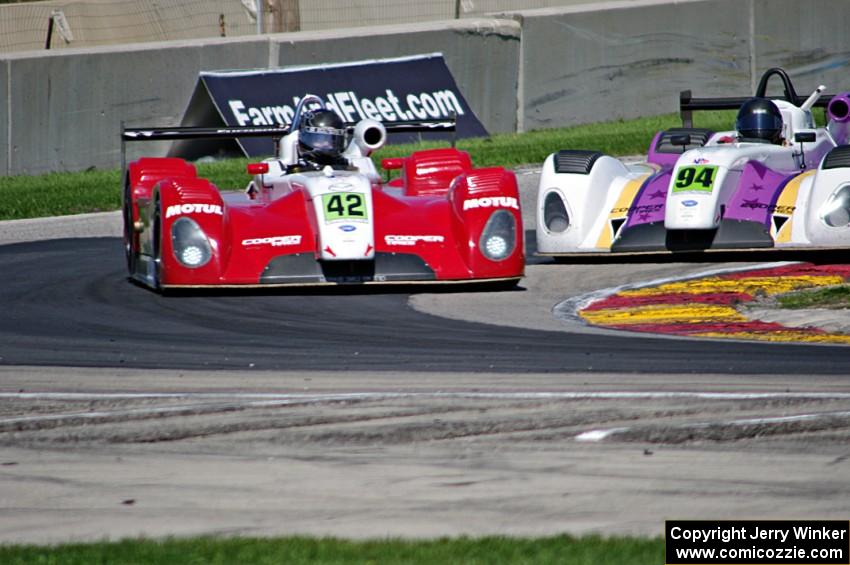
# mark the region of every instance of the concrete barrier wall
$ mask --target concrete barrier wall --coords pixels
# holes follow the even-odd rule
[[[105,0],[51,0],[0,4],[0,52],[12,52],[43,48],[48,38],[49,23],[55,10],[61,12],[68,35],[63,35],[58,25],[54,25],[50,39],[51,50],[113,46],[138,42],[195,39],[225,36],[230,37],[256,34],[257,25],[242,2],[231,0]]]
[[[444,22],[438,25],[426,24],[381,27],[379,37],[364,38],[359,30],[336,32],[284,34],[276,36],[276,65],[283,66],[355,61],[380,57],[404,56],[441,51],[461,91],[480,120],[491,133],[516,131],[517,109],[516,92],[519,80],[520,25],[512,20],[483,19],[479,20],[464,19]]]
[[[505,13],[494,19],[465,19],[416,25],[373,27],[366,36],[361,29],[271,35],[245,38],[198,40],[55,52],[31,52],[0,56],[0,174],[28,174],[119,165],[118,131],[122,120],[132,125],[175,124],[185,110],[200,71],[349,61],[441,51],[472,108],[491,132],[537,129],[677,111],[679,90],[692,89],[697,96],[743,96],[751,93],[760,74],[771,65],[787,68],[802,96],[822,82],[832,91],[850,89],[847,71],[850,60],[850,11],[842,11],[847,0],[820,0],[815,4],[791,0],[634,0]],[[145,144],[129,154],[161,154],[165,148]]]
[[[49,54],[35,53],[10,55],[5,61],[8,68],[8,100],[1,106],[11,108],[8,119],[9,143],[5,153],[5,174],[32,174],[58,171],[116,167],[120,162],[119,123],[143,125],[165,125],[178,123],[201,70],[212,68],[240,68],[264,66],[268,58],[268,40],[240,40],[177,42],[166,45],[140,44],[135,47],[65,51]]]
[[[788,70],[800,95],[809,94],[819,83],[827,84],[830,91],[850,88],[847,72],[850,53],[850,11],[846,10],[847,0],[821,0],[815,3],[790,0],[648,0],[641,2],[623,2],[505,13],[500,17],[512,17],[521,22],[523,31],[519,129],[528,130],[674,112],[678,107],[678,92],[690,88],[696,96],[746,96],[752,94],[763,71],[775,65]]]
[[[364,39],[360,30],[293,33],[244,38],[149,43],[113,48],[16,53],[0,57],[0,107],[4,116],[0,120],[0,175],[35,174],[58,171],[116,167],[120,162],[119,130],[122,120],[129,125],[166,125],[178,123],[189,101],[200,71],[209,70],[266,68],[280,65],[337,62],[424,53],[442,52],[469,103],[489,131],[514,131],[516,127],[516,92],[518,77],[520,27],[516,21],[466,20],[410,26],[382,28],[381,35]],[[165,154],[165,144],[128,144],[128,156]]]
[[[850,4],[845,0],[819,0],[815,2],[802,2],[791,0],[753,0],[753,15],[755,32],[753,38],[754,63],[759,72],[777,66],[785,68],[791,75],[799,95],[806,96],[821,83],[827,86],[827,92],[845,91],[850,90],[850,17]]]
[[[9,120],[12,110],[9,98],[4,87],[10,84],[9,77],[9,70],[10,64],[8,60],[0,59],[0,90],[0,109],[0,175],[9,174],[10,169],[9,165],[10,157],[10,141],[11,131]]]
[[[625,3],[532,11],[513,14],[523,25],[522,129],[528,130],[673,112],[677,108],[679,91],[690,88],[704,96],[746,94],[750,85],[749,36],[746,0],[713,0],[708,2],[681,2],[673,4],[657,2]]]

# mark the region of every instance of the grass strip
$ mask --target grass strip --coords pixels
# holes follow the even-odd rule
[[[677,114],[668,114],[654,117],[529,132],[520,134],[496,134],[486,138],[461,139],[457,142],[458,148],[469,152],[475,165],[479,167],[497,166],[514,167],[524,165],[540,165],[549,154],[561,149],[581,149],[598,150],[614,156],[645,154],[654,132],[681,125]],[[0,177],[0,220],[18,219],[115,210],[120,208],[120,172],[116,169],[49,174],[38,176],[22,176]],[[244,167],[250,160],[242,158],[198,164],[198,175],[209,179],[221,189],[243,189],[249,179]],[[382,158],[405,156],[416,150],[435,147],[446,147],[445,143],[429,142],[386,146],[373,155],[377,165]],[[697,126],[720,130],[730,129],[734,122],[734,112],[703,112],[697,115]]]
[[[69,173],[54,173],[38,176],[22,176],[0,177],[0,220],[19,219],[106,211],[119,209],[121,205],[120,174],[117,170],[99,170]]]
[[[784,295],[777,296],[777,303],[781,308],[792,309],[821,308],[837,309],[850,308],[850,285],[841,285],[821,289],[800,291]]]
[[[575,565],[656,565],[664,562],[664,544],[661,538],[650,539],[589,536],[578,538],[562,535],[543,538],[486,537],[478,538],[444,538],[420,541],[394,539],[380,540],[350,541],[334,538],[289,537],[283,538],[226,538],[199,537],[186,539],[141,540],[49,546],[0,546],[0,563],[11,565],[38,563],[44,565],[91,565],[101,563],[113,565],[148,563],[167,564],[289,564],[340,564],[344,563],[419,564],[447,563],[472,565],[505,563],[518,564],[569,563]]]

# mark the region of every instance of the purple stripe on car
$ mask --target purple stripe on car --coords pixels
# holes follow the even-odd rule
[[[666,132],[660,131],[656,133],[651,142],[648,151],[647,162],[656,164],[663,167],[673,167],[682,153],[680,152],[675,153],[657,152],[656,149],[661,136]]]
[[[628,220],[624,228],[628,228],[638,225],[664,221],[666,200],[668,188],[672,174],[672,170],[668,169],[659,172],[649,177],[640,188],[628,212]]]
[[[757,222],[769,227],[771,217],[776,209],[776,203],[787,183],[798,175],[776,172],[755,161],[750,161],[744,168],[738,183],[738,187],[726,207],[724,219]]]

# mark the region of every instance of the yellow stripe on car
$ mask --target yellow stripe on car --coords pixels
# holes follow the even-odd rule
[[[791,241],[791,236],[793,221],[793,211],[796,205],[799,190],[803,180],[813,175],[817,171],[811,170],[798,176],[787,183],[780,196],[777,201],[774,216],[788,216],[787,221],[779,228],[774,236],[775,243],[787,243]],[[783,210],[792,210],[790,214],[777,213]]]
[[[628,217],[628,210],[632,205],[637,194],[642,185],[651,175],[647,174],[627,182],[620,194],[611,210],[603,227],[596,245],[597,248],[610,249],[615,234],[611,221],[621,219],[626,220]]]

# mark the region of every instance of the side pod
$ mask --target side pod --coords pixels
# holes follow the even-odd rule
[[[542,253],[555,253],[567,250],[579,251],[592,229],[596,219],[605,214],[610,208],[608,202],[616,180],[627,176],[629,172],[625,165],[616,159],[598,152],[570,150],[563,150],[549,156],[543,165],[539,187],[537,209],[537,250]],[[593,252],[598,249],[586,249]]]
[[[518,189],[515,174],[500,167],[473,169],[458,177],[452,185],[449,196],[453,212],[453,227],[461,254],[471,271],[494,277],[507,269],[521,273],[524,263],[524,234]]]
[[[806,237],[815,246],[850,246],[850,146],[845,145],[833,148],[822,161],[814,177],[806,217]]]

